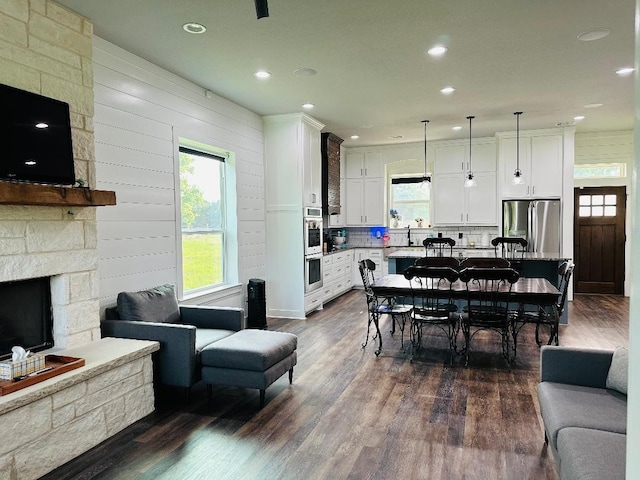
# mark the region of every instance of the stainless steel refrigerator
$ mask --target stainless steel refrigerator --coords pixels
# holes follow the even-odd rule
[[[502,229],[502,235],[506,237],[521,237],[526,239],[528,243],[527,251],[533,252],[560,253],[561,229],[560,200],[555,199],[551,200],[537,199],[535,200],[503,200]]]

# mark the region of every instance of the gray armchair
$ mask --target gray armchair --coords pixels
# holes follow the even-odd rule
[[[101,323],[102,336],[159,341],[161,346],[154,359],[154,381],[159,384],[189,388],[201,379],[200,353],[203,348],[242,329],[244,325],[244,311],[240,308],[197,306],[179,306],[172,285],[165,285],[140,292],[123,292],[118,295],[117,307],[106,308],[106,319]]]

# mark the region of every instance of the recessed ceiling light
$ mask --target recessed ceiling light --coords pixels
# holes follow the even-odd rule
[[[317,74],[317,71],[311,68],[298,68],[292,73],[297,76],[304,77],[308,77],[313,76]]]
[[[594,29],[580,33],[577,37],[578,40],[585,41],[592,41],[602,39],[610,34],[610,29],[604,28],[598,28]]]
[[[452,130],[458,131],[462,129],[462,127],[460,126],[455,126],[451,128],[453,129]]]
[[[301,106],[305,109],[312,109],[316,106],[312,103],[305,103]]]
[[[448,50],[447,46],[441,45],[437,45],[433,47],[429,49],[428,49],[427,53],[432,56],[438,57],[444,55]]]
[[[598,108],[603,106],[603,104],[601,103],[592,103],[584,105],[584,108]]]
[[[39,129],[43,129],[48,128],[48,124],[43,122],[40,122],[36,124],[35,127]]]
[[[621,76],[625,76],[629,75],[635,71],[635,68],[631,67],[624,67],[617,70],[616,69],[616,74],[620,75]]]
[[[446,95],[453,93],[455,90],[455,88],[451,86],[448,86],[443,88],[439,91],[443,94],[447,94]]]
[[[404,138],[404,136],[402,135],[396,135],[388,137],[393,140],[399,140]]]
[[[183,25],[183,29],[188,33],[195,34],[201,34],[205,32],[207,27],[199,23],[193,22],[188,22]]]
[[[351,135],[350,138],[355,140],[360,138],[359,135]]]
[[[261,79],[266,79],[270,77],[271,77],[271,73],[267,71],[263,70],[259,70],[260,71],[256,71],[254,74],[255,77]]]
[[[586,117],[582,115],[579,115],[574,117],[574,120],[579,121],[585,119]]]

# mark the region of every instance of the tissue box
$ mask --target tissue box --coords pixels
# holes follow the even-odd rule
[[[5,380],[11,380],[34,372],[45,368],[45,356],[40,354],[33,354],[23,360],[15,361],[6,361],[0,362],[0,379]]]

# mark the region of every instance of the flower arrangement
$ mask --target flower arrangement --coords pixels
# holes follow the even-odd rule
[[[419,224],[424,222],[424,219],[421,217],[416,217],[415,220],[415,222]]]
[[[395,209],[390,209],[390,214],[391,218],[395,219],[399,219],[399,215],[397,210]]]

